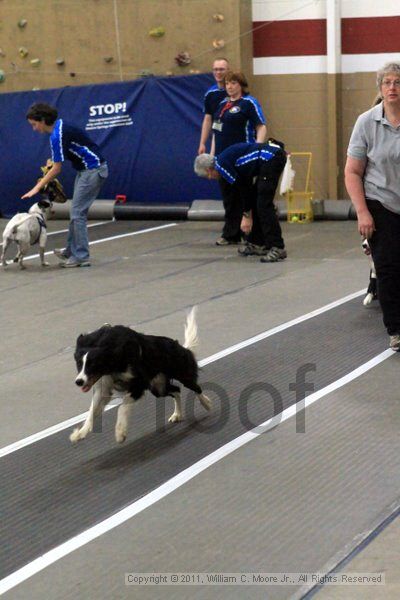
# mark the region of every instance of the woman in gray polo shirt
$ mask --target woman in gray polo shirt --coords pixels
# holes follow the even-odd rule
[[[377,86],[383,101],[358,117],[349,142],[345,172],[345,185],[356,210],[358,222],[358,230],[363,237],[368,238],[377,273],[379,299],[383,314],[383,321],[390,337],[390,347],[396,351],[400,351],[400,63],[387,63],[377,74]]]

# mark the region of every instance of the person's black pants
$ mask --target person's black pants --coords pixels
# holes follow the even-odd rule
[[[244,208],[243,207],[244,197],[251,192],[252,186],[252,179],[241,179],[233,184],[228,183],[222,176],[219,180],[219,184],[223,200],[223,204],[225,211],[224,225],[222,232],[222,237],[230,241],[236,242],[241,240],[241,233],[240,226]]]
[[[260,169],[256,184],[256,197],[255,206],[253,206],[253,225],[251,233],[249,234],[248,241],[257,245],[264,245],[268,249],[273,247],[284,248],[284,243],[277,213],[274,203],[274,199],[280,176],[286,163],[286,155],[283,151],[277,153],[270,161],[261,161]]]
[[[378,296],[383,314],[383,321],[389,335],[400,334],[400,215],[388,210],[378,201],[367,200],[367,206],[374,220],[376,229],[369,242],[377,276],[378,290]]]

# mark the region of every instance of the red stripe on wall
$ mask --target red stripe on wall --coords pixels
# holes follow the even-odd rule
[[[348,18],[342,20],[342,54],[367,54],[400,52],[400,16],[392,17]]]
[[[253,57],[286,56],[326,55],[327,48],[326,43],[326,19],[308,19],[304,20],[278,21],[253,22]]]
[[[326,41],[326,19],[306,19],[304,20],[253,22],[253,57],[326,55],[327,50]],[[343,18],[341,25],[342,54],[368,54],[400,52],[400,16],[385,17]]]

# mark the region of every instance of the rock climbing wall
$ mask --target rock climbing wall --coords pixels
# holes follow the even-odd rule
[[[23,0],[0,0],[0,92],[27,90],[106,82],[124,81],[152,75],[172,75],[209,72],[214,59],[221,56],[228,58],[234,67],[242,69],[250,76],[252,67],[251,0]]]

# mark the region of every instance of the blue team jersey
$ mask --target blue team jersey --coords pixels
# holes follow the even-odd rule
[[[213,115],[217,109],[220,103],[227,95],[225,88],[221,88],[216,84],[215,84],[209,88],[205,94],[204,99],[204,106],[203,110],[204,114]]]
[[[263,163],[272,159],[279,153],[285,153],[282,147],[274,143],[270,142],[268,143],[239,143],[231,146],[215,157],[215,168],[225,180],[232,184],[236,181],[237,177],[242,177],[251,178],[258,175],[260,167]]]
[[[256,126],[265,124],[265,120],[262,109],[258,101],[250,95],[246,95],[230,104],[229,98],[225,98],[219,105],[213,115],[213,131],[215,138],[215,151],[216,156],[229,146],[241,142],[254,143],[256,139]]]
[[[63,119],[58,119],[50,136],[50,144],[53,162],[63,162],[68,159],[76,170],[90,170],[99,167],[101,163],[105,162],[101,154],[98,146],[87,136],[85,132],[67,123]]]

